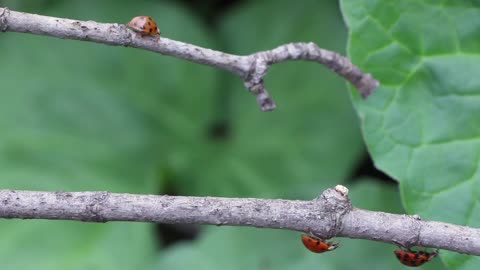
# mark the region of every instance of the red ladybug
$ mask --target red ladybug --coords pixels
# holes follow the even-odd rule
[[[438,255],[438,250],[432,252],[420,251],[415,251],[408,249],[401,249],[403,248],[394,250],[394,253],[400,262],[405,265],[412,267],[418,267],[431,260]]]
[[[301,237],[302,242],[306,248],[315,253],[321,253],[329,251],[336,249],[339,245],[339,243],[327,242],[317,237],[312,235],[302,234]]]
[[[160,32],[155,22],[151,17],[147,16],[138,16],[131,19],[131,20],[126,26],[132,30],[141,34],[142,36],[149,35],[155,36],[160,34]]]

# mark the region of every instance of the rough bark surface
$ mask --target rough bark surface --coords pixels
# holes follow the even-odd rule
[[[292,43],[280,46],[272,50],[254,53],[246,56],[234,55],[197,46],[163,37],[144,37],[127,28],[124,24],[112,23],[100,23],[92,21],[83,21],[45,16],[14,11],[4,8],[0,8],[0,32],[18,32],[49,36],[65,39],[71,39],[96,42],[116,46],[122,46],[139,48],[219,68],[233,73],[242,79],[247,89],[256,96],[257,103],[263,111],[273,110],[276,106],[274,102],[265,88],[263,79],[267,73],[269,66],[275,63],[291,60],[306,60],[320,63],[352,83],[360,91],[361,96],[365,98],[378,87],[379,83],[369,74],[364,73],[346,58],[335,52],[319,48],[315,43]]]
[[[399,215],[353,208],[346,192],[342,190],[342,186],[325,190],[319,197],[309,201],[270,199],[202,197],[124,194],[105,192],[52,192],[5,190],[0,190],[0,218],[76,220],[90,222],[128,221],[179,224],[201,224],[237,226],[250,226],[260,228],[284,229],[307,232],[311,230],[315,234],[324,238],[339,237],[359,238],[392,243],[406,247],[417,246],[440,248],[468,254],[480,255],[480,229],[438,222],[422,220],[419,216]]]

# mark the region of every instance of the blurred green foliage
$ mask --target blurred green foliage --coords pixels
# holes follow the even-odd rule
[[[187,145],[203,136],[210,120],[219,73],[213,69],[140,50],[16,33],[1,34],[0,45],[0,75],[2,79],[0,114],[0,184],[2,188],[44,190],[107,190],[115,192],[146,193],[158,193],[163,185],[162,171],[168,160],[189,149]],[[0,226],[0,259],[5,269],[146,269],[156,252],[153,225],[132,223],[92,224],[51,221],[1,221]],[[211,36],[202,24],[183,7],[167,3],[102,1],[58,2],[42,10],[41,14],[109,22],[126,22],[133,16],[139,14],[155,14],[166,35],[208,47],[214,47]]]
[[[0,33],[0,94],[0,188],[44,190],[103,190],[134,193],[172,193],[186,195],[311,199],[324,189],[351,180],[352,172],[365,151],[357,119],[343,79],[316,63],[290,62],[274,65],[266,78],[266,85],[279,107],[274,112],[262,114],[239,78],[222,71],[141,50],[17,33]],[[369,241],[341,239],[342,247],[332,252],[320,255],[311,253],[302,246],[297,233],[260,229],[205,227],[197,240],[161,249],[152,224],[116,223],[100,224],[54,221],[21,221],[3,220],[0,224],[0,259],[5,269],[307,269],[319,267],[326,269],[403,269],[392,253],[394,246]],[[303,0],[301,4],[289,0],[237,1],[231,8],[219,11],[215,21],[208,17],[215,13],[208,8],[215,0],[204,1],[202,8],[194,1],[153,1],[107,0],[103,1],[15,0],[0,0],[0,4],[16,10],[74,19],[124,23],[136,15],[151,15],[159,25],[163,36],[201,46],[237,54],[247,54],[295,41],[313,41],[322,47],[344,53],[347,33],[336,1]],[[384,20],[393,25],[395,16],[383,13],[389,6],[370,1],[371,6],[356,7],[353,1],[343,1],[344,15],[352,29],[349,50],[354,60],[381,80],[383,86],[366,103],[353,96],[360,115],[369,148],[380,167],[402,181],[403,200],[409,211],[433,214],[418,208],[425,196],[408,197],[400,167],[409,158],[400,152],[379,159],[374,142],[386,134],[384,128],[377,131],[381,109],[370,111],[369,107],[383,106],[398,88],[388,86],[403,82],[402,76],[424,58],[411,52],[424,51],[413,35],[405,36],[402,42],[416,44],[410,51],[390,49],[370,62],[362,58],[371,51],[380,48],[390,35],[362,30],[369,25],[357,18],[371,7]],[[350,188],[354,205],[368,209],[402,213],[396,188],[371,179],[358,179]],[[396,135],[414,144],[422,136],[406,122],[403,127],[392,128]],[[443,269],[439,259],[423,266],[427,269]],[[420,192],[425,195],[427,184],[422,182]],[[413,127],[420,126],[411,114]],[[466,59],[454,59],[475,66]],[[408,98],[402,105],[409,109]],[[409,27],[407,19],[402,27]]]
[[[222,140],[211,140],[203,144],[192,143],[201,147],[190,167],[182,171],[178,170],[180,177],[177,181],[182,184],[181,189],[191,193],[204,195],[282,197],[310,198],[318,195],[318,191],[331,186],[348,178],[363,149],[362,141],[355,116],[345,88],[345,83],[330,71],[315,63],[289,62],[273,66],[265,79],[266,85],[278,103],[278,109],[271,113],[260,113],[252,95],[247,92],[239,79],[228,75],[223,86],[218,88],[218,92],[229,91],[225,101],[228,105],[220,114],[221,119],[226,119],[231,134]],[[324,47],[342,51],[345,43],[345,29],[336,5],[332,2],[320,4],[315,1],[303,1],[303,5],[294,5],[289,1],[272,1],[239,6],[225,16],[221,24],[221,36],[227,51],[236,54],[244,54],[267,49],[293,41],[314,41]],[[327,39],[321,39],[328,32],[335,33]]]

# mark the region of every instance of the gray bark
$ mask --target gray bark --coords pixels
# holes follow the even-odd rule
[[[264,228],[284,229],[307,232],[311,230],[314,234],[326,239],[333,237],[359,238],[392,243],[406,247],[416,246],[440,248],[468,254],[480,255],[480,229],[438,222],[422,220],[419,216],[401,215],[370,211],[356,208],[352,206],[347,194],[348,190],[341,186],[325,190],[319,197],[309,201],[270,199],[202,197],[126,194],[103,192],[52,192],[5,190],[0,190],[0,218],[76,220],[90,222],[128,221],[176,224],[205,224],[221,226],[248,226]]]
[[[245,56],[234,55],[197,46],[163,37],[142,37],[122,24],[114,23],[100,23],[92,21],[83,21],[45,16],[14,11],[4,8],[0,8],[0,31],[7,32],[22,32],[55,37],[65,39],[71,39],[96,42],[116,46],[122,46],[139,48],[219,68],[233,73],[242,79],[247,89],[254,94],[261,110],[266,111],[272,110],[277,107],[265,88],[263,79],[267,73],[269,66],[273,64],[289,60],[306,60],[320,63],[352,83],[364,98],[377,88],[380,83],[369,74],[364,74],[346,58],[335,52],[323,49],[311,42],[307,43],[292,43],[283,45],[271,50],[255,53]]]

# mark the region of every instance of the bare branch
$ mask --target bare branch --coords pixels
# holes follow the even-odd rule
[[[263,80],[271,64],[277,63],[293,59],[300,60],[314,61],[323,64],[352,83],[365,99],[379,84],[370,74],[364,74],[346,58],[337,53],[320,48],[313,43],[292,43],[280,46],[272,50],[255,53],[245,56],[233,55],[165,38],[141,37],[121,24],[115,23],[99,23],[92,21],[83,21],[52,17],[12,11],[6,8],[0,8],[0,31],[22,32],[68,39],[91,41],[116,46],[123,46],[139,48],[168,55],[219,68],[233,73],[241,78],[248,90],[255,95],[260,108],[264,111],[273,110],[276,106],[265,88]]]
[[[408,247],[413,246],[434,247],[469,254],[480,255],[480,229],[432,221],[426,221],[417,216],[401,215],[370,211],[352,207],[347,195],[348,191],[345,187],[337,186],[326,190],[318,197],[310,201],[270,199],[204,197],[169,196],[126,194],[103,192],[51,192],[0,190],[0,218],[81,220],[91,222],[126,221],[151,222],[175,224],[202,224],[240,226],[247,226],[304,231],[312,230],[315,234],[328,238],[336,236],[367,239],[398,244]]]

